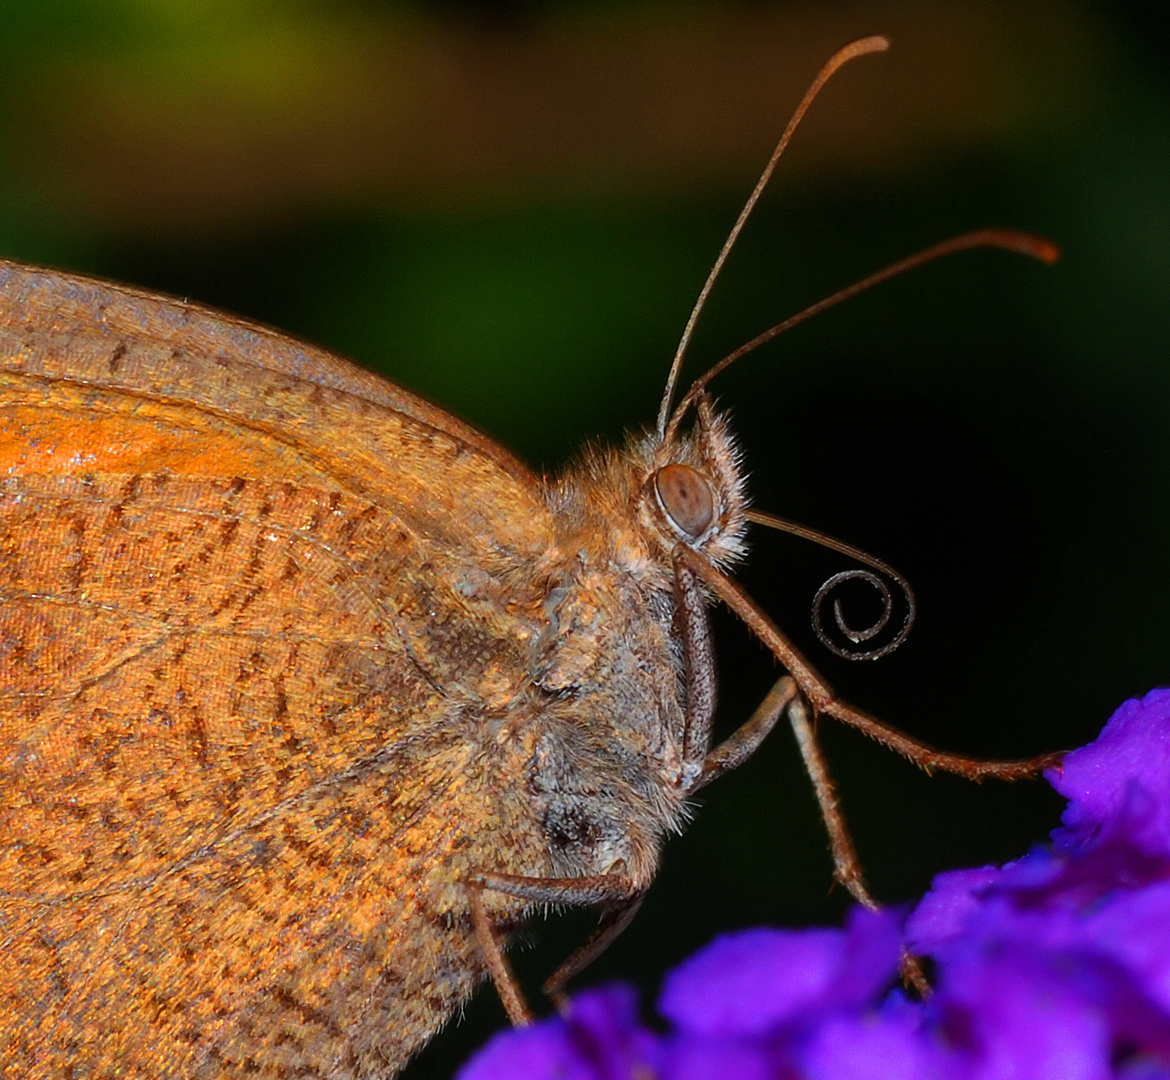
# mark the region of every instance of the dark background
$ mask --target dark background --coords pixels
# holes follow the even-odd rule
[[[712,259],[799,94],[834,47],[865,33],[888,33],[893,51],[847,67],[813,109],[714,295],[692,352],[692,375],[770,323],[881,265],[944,237],[989,223],[1043,232],[1065,249],[1055,269],[997,252],[966,255],[914,272],[800,328],[721,377],[716,389],[742,432],[756,504],[868,547],[907,574],[921,599],[920,622],[903,650],[877,664],[848,665],[824,654],[808,629],[810,596],[842,560],[784,536],[758,535],[742,581],[849,699],[933,743],[968,753],[1009,757],[1087,742],[1121,700],[1169,681],[1170,420],[1170,85],[1156,5],[1031,2],[788,4],[239,2],[9,0],[0,34],[6,73],[0,87],[0,255],[131,281],[229,309],[311,339],[381,371],[475,423],[542,469],[554,470],[587,438],[611,439],[652,419],[675,340]],[[583,980],[637,979],[650,1001],[661,972],[721,930],[763,922],[787,926],[840,919],[822,832],[791,741],[782,731],[743,771],[710,789],[689,833],[668,845],[660,878],[633,928]],[[828,748],[875,892],[891,902],[912,899],[939,869],[1015,857],[1055,826],[1061,804],[1042,783],[1011,787],[928,777],[856,736],[825,728]],[[747,715],[774,676],[772,663],[731,619],[721,618],[724,730]],[[464,1025],[435,1042],[412,1075],[444,1075],[504,1017],[492,994],[478,996]],[[571,916],[541,929],[519,964],[531,993],[590,923]]]

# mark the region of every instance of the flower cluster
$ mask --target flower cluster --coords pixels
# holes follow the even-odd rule
[[[616,986],[579,994],[567,1016],[495,1037],[461,1072],[459,1080],[625,1080],[699,1080],[807,1078],[811,1080],[998,1080],[1019,1077],[1034,1080],[1170,1080],[1170,689],[1122,705],[1095,742],[1068,755],[1048,779],[1070,802],[1050,842],[1007,866],[943,873],[904,923],[890,913],[853,912],[843,929],[751,930],[720,938],[668,975],[657,1005],[664,1025],[643,1024],[634,990]],[[904,947],[931,962],[934,993],[924,1001],[908,997],[897,985],[898,960]]]

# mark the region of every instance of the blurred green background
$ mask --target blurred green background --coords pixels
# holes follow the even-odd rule
[[[807,614],[813,592],[842,561],[785,536],[758,536],[742,581],[849,699],[933,743],[968,753],[1012,757],[1086,742],[1122,699],[1170,681],[1170,329],[1170,78],[1157,4],[1066,2],[649,3],[260,0],[8,0],[0,36],[6,72],[0,91],[0,253],[190,296],[320,342],[436,400],[551,472],[587,438],[611,439],[652,419],[672,349],[708,267],[798,96],[833,48],[864,33],[888,33],[894,49],[845,69],[814,107],[711,300],[692,353],[692,374],[780,317],[921,246],[980,225],[1008,225],[1047,234],[1065,250],[1055,269],[997,252],[969,254],[914,272],[805,325],[721,377],[716,389],[742,434],[757,504],[862,545],[897,565],[919,591],[921,618],[907,645],[880,664],[838,663],[814,642]],[[790,925],[839,919],[823,835],[791,741],[782,732],[741,772],[710,789],[689,833],[667,845],[662,873],[636,924],[584,979],[636,978],[650,995],[663,970],[722,929],[762,922]],[[975,785],[919,772],[853,735],[825,729],[826,743],[874,890],[890,902],[911,899],[940,868],[1014,857],[1056,825],[1060,802],[1042,785]],[[774,676],[771,662],[730,618],[721,618],[724,731],[746,716]],[[492,994],[487,994],[413,1066],[412,1076],[443,1076],[504,1017]],[[519,965],[531,993],[590,924],[574,916],[540,927]]]

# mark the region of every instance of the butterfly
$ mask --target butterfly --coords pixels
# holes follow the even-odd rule
[[[334,356],[265,328],[149,292],[13,263],[0,263],[0,925],[6,961],[0,974],[0,1061],[23,1077],[392,1076],[489,975],[515,1023],[529,1016],[504,954],[508,940],[533,912],[550,904],[599,906],[599,930],[549,981],[553,994],[629,922],[655,874],[664,837],[682,827],[693,794],[752,754],[783,714],[793,721],[827,817],[840,879],[870,904],[811,731],[809,711],[851,722],[922,764],[974,775],[1029,776],[1053,759],[987,764],[929,750],[840,701],[728,572],[742,558],[748,522],[775,522],[749,508],[735,436],[705,390],[719,364],[672,405],[677,363],[656,426],[619,448],[590,450],[558,477],[540,478],[501,446],[435,406]],[[725,742],[710,746],[716,695],[708,607],[713,597],[731,606],[788,670],[753,716]],[[998,231],[959,239],[905,263],[986,242],[1045,256],[1042,241]],[[885,43],[868,38],[839,53],[825,71]]]

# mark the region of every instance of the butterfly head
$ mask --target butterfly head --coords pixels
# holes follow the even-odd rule
[[[717,413],[704,395],[695,402],[695,424],[685,433],[673,425],[664,438],[656,434],[648,437],[645,478],[640,495],[640,515],[646,527],[671,551],[679,542],[702,554],[718,567],[728,567],[745,555],[746,510],[748,503],[741,453],[725,414]]]

